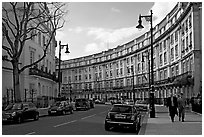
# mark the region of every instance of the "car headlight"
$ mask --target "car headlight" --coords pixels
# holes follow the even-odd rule
[[[16,112],[13,112],[11,115],[13,118],[16,114]]]
[[[59,111],[61,111],[63,109],[60,107],[56,109]]]
[[[108,113],[106,117],[108,119],[110,119],[110,113]]]

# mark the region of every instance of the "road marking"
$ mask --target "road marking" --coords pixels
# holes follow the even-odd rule
[[[52,127],[57,127],[61,126],[72,123],[77,121],[78,120],[75,120],[68,122],[57,125],[56,125]]]
[[[96,115],[95,113],[94,115],[91,115],[80,119],[84,119],[92,117]]]
[[[32,132],[27,134],[26,135],[36,134],[35,133],[37,132]]]

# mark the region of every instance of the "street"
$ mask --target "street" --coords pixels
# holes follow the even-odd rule
[[[48,116],[42,117],[37,121],[30,120],[23,122],[25,123],[17,124],[10,124],[10,123],[2,125],[2,135],[133,135],[137,133],[135,133],[130,131],[118,129],[109,131],[105,131],[104,127],[104,123],[105,117],[108,111],[111,107],[111,105],[95,105],[95,108],[91,109],[87,111],[74,111],[74,114],[70,114],[59,116]]]

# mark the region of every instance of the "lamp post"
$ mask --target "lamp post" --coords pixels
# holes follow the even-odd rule
[[[134,86],[134,69],[132,65],[131,67],[132,75],[133,79],[132,84],[133,82],[132,87],[133,98],[134,104],[136,100],[135,99]]]
[[[152,13],[149,15],[141,16],[140,14],[139,18],[139,22],[138,20],[139,25],[135,27],[139,29],[145,28],[142,25],[142,20],[140,19],[145,18],[146,18],[146,21],[150,21],[151,29],[150,27],[151,39],[151,86],[149,90],[150,90],[149,98],[150,104],[150,118],[155,118],[155,111],[154,96],[154,79],[153,66],[154,62],[153,61],[153,31],[152,18],[152,14],[153,16],[152,9],[150,12]]]
[[[61,69],[61,47],[62,49],[65,45],[66,46],[66,50],[65,53],[71,53],[69,51],[68,44],[64,45],[61,45],[61,41],[59,41],[59,67],[58,71],[59,69],[58,74],[58,80],[59,84],[58,91],[59,89],[58,93],[59,91],[58,95],[59,99],[61,97],[60,86],[62,78]]]

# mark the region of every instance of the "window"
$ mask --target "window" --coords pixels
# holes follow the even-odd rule
[[[184,74],[186,71],[185,66],[186,68],[185,62],[184,60],[183,64],[183,68],[182,69]]]
[[[163,78],[163,71],[161,70],[160,72],[159,79],[162,80]]]
[[[165,69],[164,72],[164,79],[168,78],[167,77],[167,69]]]
[[[177,59],[178,55],[178,43],[175,47],[175,56]]]
[[[182,53],[185,53],[185,42],[183,38],[182,43]]]
[[[122,61],[121,59],[120,61],[120,66],[122,67],[123,66]]]
[[[123,75],[123,68],[120,68],[120,74]]]
[[[192,26],[191,19],[191,15],[190,15],[188,20],[189,22],[189,30]]]
[[[116,74],[118,77],[119,73],[119,69],[116,69]]]
[[[174,67],[171,67],[171,75],[173,78],[174,74]]]
[[[160,46],[160,52],[162,52],[162,43],[161,41],[159,48]]]
[[[175,31],[175,40],[177,43],[178,39],[178,31],[179,30]]]
[[[171,51],[171,60],[174,60],[174,48],[172,46]]]
[[[184,35],[184,25],[183,23],[181,29],[182,35]]]
[[[112,71],[110,71],[110,77],[112,77]]]
[[[190,40],[189,48],[192,49],[192,31],[189,35],[189,42]]]
[[[188,18],[186,21],[186,31],[188,31]]]
[[[168,63],[167,62],[167,55],[165,51],[164,53],[164,64]]]
[[[133,64],[134,57],[132,55],[131,60],[131,64]]]
[[[140,68],[140,63],[138,63],[138,71],[139,73],[141,69]]]
[[[188,51],[188,35],[186,38],[186,51]]]
[[[139,62],[141,58],[140,54],[141,55],[139,52],[138,57],[138,62]]]
[[[179,67],[180,66],[176,65],[176,76],[179,75]]]
[[[120,82],[121,88],[123,85],[123,80],[121,80]]]
[[[165,51],[166,49],[167,40],[164,40],[164,45],[163,43],[164,49]]]
[[[138,77],[138,84],[141,84],[141,77]]]
[[[156,59],[154,58],[153,60],[154,64],[153,62],[154,66],[153,64],[154,69],[156,66]]]
[[[129,65],[129,58],[127,58],[127,65]]]
[[[32,48],[30,51],[30,64],[34,63],[35,52]]]
[[[163,62],[162,61],[162,53],[160,56],[160,66],[161,66]]]
[[[172,34],[170,38],[171,38],[171,44],[174,44],[174,34]]]
[[[186,72],[189,71],[189,60],[187,60],[186,63]]]

